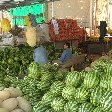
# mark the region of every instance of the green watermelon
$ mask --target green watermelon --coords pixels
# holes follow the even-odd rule
[[[103,75],[105,76],[102,76],[100,83],[100,87],[104,88],[108,90],[111,90],[112,88],[112,76],[108,75]]]
[[[75,87],[69,86],[65,87],[64,86],[62,93],[62,97],[63,95],[64,99],[69,100],[76,98],[75,97],[76,90]]]
[[[92,88],[96,87],[99,83],[99,74],[98,76],[97,72],[94,71],[93,73],[93,71],[91,72],[86,73],[86,75],[84,79],[84,86],[87,88]]]
[[[53,78],[52,74],[48,71],[46,69],[46,71],[43,69],[41,69],[41,81],[43,82],[44,81],[48,81],[48,82],[52,80]]]
[[[108,111],[106,112],[112,112],[112,91],[108,91],[106,92],[105,92],[100,101],[101,101],[101,107],[104,112]]]
[[[94,109],[93,112],[103,112],[101,108],[102,107],[98,107]]]
[[[82,87],[78,88],[77,88],[76,92],[75,96],[76,94],[76,100],[80,103],[84,102],[89,99],[90,94],[89,93],[89,92],[86,88]]]
[[[66,85],[62,82],[60,81],[56,81],[51,85],[50,90],[55,96],[58,96],[62,94],[62,91],[65,86]]]
[[[51,103],[55,98],[54,94],[52,94],[49,90],[47,93],[46,92],[42,98],[42,101],[47,104],[50,105]]]
[[[59,112],[63,112],[64,111],[64,107],[66,103],[66,102],[62,97],[58,97],[56,98],[51,102],[51,106],[55,111]]]
[[[104,70],[105,74],[111,76],[112,76],[112,60],[110,60],[106,65],[105,69]]]
[[[99,106],[100,104],[100,100],[105,91],[105,90],[99,87],[94,89],[93,89],[91,93],[90,102],[95,106]]]
[[[85,103],[81,104],[78,110],[78,112],[93,112],[93,111],[95,107],[90,103]]]
[[[4,88],[5,90],[5,86],[1,80],[0,83],[0,90],[1,92]]]
[[[51,108],[49,109],[48,109],[44,112],[55,112],[57,111],[53,111],[55,110]]]
[[[33,112],[45,112],[49,107],[45,105],[42,101],[39,101],[33,108]]]
[[[38,85],[41,91],[45,93],[46,92],[50,89],[50,87],[51,83],[47,81],[40,81]]]
[[[74,72],[69,72],[65,80],[67,86],[72,86],[76,87],[80,85],[81,81],[81,74],[79,72],[73,71]]]
[[[41,75],[41,68],[38,63],[34,62],[33,62],[29,65],[28,70],[28,76],[32,78],[40,77]]]
[[[61,80],[59,81],[64,80],[64,75],[66,75],[61,72],[63,71],[57,71],[55,75],[54,76],[56,81],[58,81]]]
[[[72,101],[67,102],[64,107],[64,112],[77,112],[78,110],[78,103],[77,102],[72,100]]]

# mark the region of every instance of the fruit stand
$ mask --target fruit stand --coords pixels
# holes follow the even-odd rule
[[[107,38],[103,43],[98,42],[98,38],[91,37],[92,42],[90,41],[85,41],[86,32],[84,27],[79,26],[76,19],[70,18],[57,19],[56,18],[59,30],[57,34],[55,33],[53,24],[51,19],[47,24],[49,28],[50,41],[45,41],[40,43],[47,49],[48,55],[48,63],[43,66],[41,66],[33,60],[33,54],[34,50],[37,46],[37,42],[39,42],[37,34],[39,33],[39,29],[37,27],[33,26],[31,22],[39,22],[43,19],[46,20],[45,15],[46,6],[44,3],[49,2],[44,0],[39,0],[38,2],[43,4],[39,4],[33,0],[27,2],[27,0],[23,1],[15,2],[10,0],[10,2],[3,2],[3,5],[9,3],[8,8],[11,8],[11,15],[15,16],[18,10],[24,10],[16,15],[18,16],[12,19],[15,24],[21,25],[25,24],[25,20],[26,18],[27,29],[28,30],[24,31],[24,25],[18,30],[12,28],[11,24],[7,18],[2,18],[1,26],[4,34],[0,36],[0,112],[112,112],[112,49],[111,51],[112,45],[110,41],[109,43]],[[58,59],[63,51],[63,44],[68,41],[71,45],[73,57],[67,61],[68,62],[62,65],[54,64],[53,61]],[[105,51],[107,53],[102,56],[98,55],[98,58],[93,60],[89,60],[88,55],[91,56],[90,54],[100,54]],[[34,14],[31,18],[28,16],[29,12],[36,14],[38,13],[38,19],[35,21]],[[12,1],[16,6],[18,2],[18,7],[12,9]],[[19,30],[23,31],[24,33],[23,38],[21,38]],[[31,6],[26,7],[22,8],[26,3],[30,4]],[[75,66],[83,66],[80,70]],[[85,49],[83,53],[80,48]],[[25,16],[20,14],[24,13],[26,14]],[[18,21],[22,18],[22,22]],[[44,12],[42,13],[39,12],[40,10]],[[4,9],[2,6],[0,9]],[[39,7],[38,11],[37,11],[37,7]],[[84,18],[80,18],[81,21]],[[22,44],[22,47],[18,46]],[[36,9],[34,12],[33,9]],[[24,12],[27,10],[27,13]],[[16,9],[15,13],[14,9]],[[32,19],[33,21],[29,20]],[[66,71],[63,70],[66,69]]]

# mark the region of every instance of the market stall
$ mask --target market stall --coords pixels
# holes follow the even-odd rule
[[[73,18],[68,17],[64,18],[67,13],[63,13],[63,18],[58,17],[57,15],[51,19],[47,20],[51,16],[47,15],[49,10],[47,8],[52,4],[52,10],[50,14],[54,15],[58,13],[53,11],[55,7],[54,3],[58,4],[58,8],[61,8],[67,10],[65,7],[60,7],[62,2],[67,2],[67,6],[68,8],[72,7],[76,5],[81,7],[78,8],[85,14],[89,8],[90,14],[93,9],[97,9],[95,3],[98,3],[95,1],[94,3],[90,3],[91,0],[83,1],[85,0],[78,1],[76,0],[77,5],[73,0],[57,1],[53,0],[29,0],[31,1],[23,0],[13,0],[15,1],[7,0],[2,0],[2,3],[0,0],[0,9],[2,10],[1,14],[3,14],[0,21],[1,21],[0,50],[0,112],[112,112],[112,52],[111,47],[112,49],[111,39],[109,38],[112,32],[110,27],[107,31],[109,35],[103,37],[102,41],[100,41],[101,34],[102,33],[98,31],[102,29],[98,27],[94,29],[93,34],[91,32],[92,26],[90,29],[90,35],[88,36],[86,29],[84,25],[84,21],[89,17],[90,21],[92,13],[88,16],[80,17],[80,19]],[[62,53],[68,50],[70,53],[70,58],[66,61],[60,64],[53,63],[54,60],[59,60]],[[38,50],[39,47],[39,60],[44,57],[40,57],[45,54],[48,59],[46,64],[42,65],[34,60],[35,54]],[[10,17],[5,15],[3,10],[7,10],[7,15],[9,12]],[[70,14],[75,11],[76,10],[70,10]],[[90,25],[95,22],[89,21]],[[104,5],[105,6],[107,4],[107,0]],[[103,16],[104,20],[107,16]],[[106,10],[103,10],[103,15]],[[43,51],[41,56],[40,54],[42,50]],[[78,12],[78,16],[80,15]]]

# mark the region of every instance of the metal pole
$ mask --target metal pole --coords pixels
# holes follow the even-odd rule
[[[43,18],[44,20],[44,4],[43,2],[42,7]]]
[[[54,16],[54,0],[52,0],[52,19]],[[55,33],[54,45],[55,48],[56,46],[56,35]]]
[[[93,0],[90,0],[90,37],[91,35],[93,24]]]
[[[95,4],[94,7],[95,7],[94,10],[94,33],[96,30],[96,24],[97,20],[96,22],[96,16],[97,4],[97,0],[95,0],[94,3]]]
[[[52,0],[52,19],[54,16],[54,0]]]

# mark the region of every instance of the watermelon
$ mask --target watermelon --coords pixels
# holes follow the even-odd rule
[[[95,72],[90,72],[86,73],[86,75],[84,79],[84,86],[89,89],[89,88],[93,88],[97,86],[99,83],[99,77],[97,73],[98,72],[93,71]]]
[[[76,87],[80,85],[81,81],[81,74],[79,72],[73,71],[74,72],[69,72],[65,80],[67,86],[72,86]]]
[[[46,71],[43,69],[41,69],[41,80],[42,82],[47,81],[51,81],[53,78],[52,74],[48,71],[46,69]]]
[[[34,62],[33,62],[29,65],[28,70],[28,76],[32,78],[40,77],[41,75],[41,68],[38,63]]]
[[[60,81],[58,80],[62,81],[64,78],[64,73],[63,75],[62,71],[57,71],[57,72],[54,76],[56,81]]]
[[[51,64],[49,63],[44,65],[44,69],[49,71],[50,72],[55,73],[59,70],[59,66],[56,64]]]
[[[42,101],[39,101],[33,108],[33,112],[45,112],[49,107],[45,105]]]
[[[100,100],[105,91],[105,90],[99,87],[94,89],[93,89],[91,93],[90,102],[95,106],[99,106],[100,104]]]
[[[53,111],[55,110],[51,108],[49,109],[48,109],[44,112],[55,112],[57,111]]]
[[[40,81],[38,85],[40,90],[45,93],[46,92],[50,89],[50,87],[51,83],[47,81]]]
[[[106,112],[112,112],[112,91],[106,91],[102,97],[100,101],[101,101],[101,107],[104,112],[108,111]]]
[[[65,87],[64,86],[62,93],[62,97],[63,95],[64,99],[69,100],[76,98],[75,97],[76,90],[75,87],[69,86]]]
[[[46,92],[42,98],[42,101],[47,104],[50,105],[51,103],[55,98],[54,94],[52,94],[49,90],[47,93]]]
[[[60,81],[56,81],[51,85],[50,90],[55,96],[60,96],[62,93],[62,91],[65,86],[66,85],[62,82]]]
[[[76,92],[75,96],[76,94],[76,100],[80,103],[82,103],[89,99],[90,94],[88,90],[82,86],[83,87],[77,88]]]
[[[93,112],[93,111],[95,107],[90,103],[86,103],[88,102],[81,104],[78,110],[78,112]]]
[[[101,108],[102,107],[98,107],[94,109],[93,112],[103,112]]]
[[[112,76],[112,60],[108,62],[104,70],[105,74],[111,76]]]
[[[58,97],[54,99],[51,103],[51,107],[56,111],[63,112],[64,111],[64,107],[66,103],[66,102],[62,97]]]
[[[64,112],[77,112],[78,110],[78,103],[74,100],[75,101],[72,100],[68,102],[67,102],[64,107]]]
[[[100,83],[100,87],[104,88],[108,90],[111,90],[112,88],[112,76],[108,75],[103,75],[105,76],[102,76]]]

